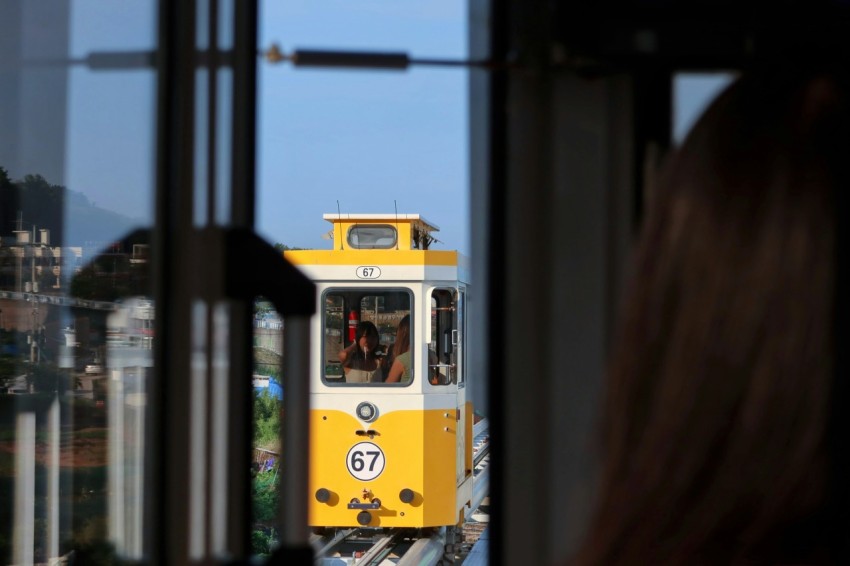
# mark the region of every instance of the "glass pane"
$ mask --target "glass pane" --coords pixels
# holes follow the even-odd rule
[[[432,295],[432,337],[431,348],[435,355],[436,360],[428,364],[433,372],[429,379],[433,385],[447,385],[457,383],[457,312],[455,302],[456,291],[452,289],[436,289]]]
[[[153,200],[155,71],[117,56],[113,69],[90,69],[84,62],[91,53],[155,49],[156,29],[155,1],[130,0],[116,4],[85,0],[46,3],[11,0],[0,4],[0,136],[0,441],[0,563],[51,563],[74,552],[75,562],[97,564],[142,557],[145,445],[148,381],[151,377],[154,310],[150,285],[150,234]]]
[[[355,225],[349,230],[348,237],[348,242],[351,247],[358,249],[389,249],[395,247],[397,240],[397,233],[394,227],[387,225]]]
[[[355,384],[378,385],[388,384],[407,385],[413,380],[414,374],[410,350],[412,339],[410,328],[410,316],[412,305],[411,293],[407,290],[359,289],[333,289],[326,292],[324,302],[325,338],[323,358],[325,362],[324,381],[329,384]],[[347,329],[343,332],[339,332],[344,316]]]
[[[325,324],[324,331],[323,359],[325,364],[325,378],[334,382],[343,380],[343,370],[339,355],[344,347],[344,308],[343,297],[338,295],[326,295],[325,304],[324,320]]]

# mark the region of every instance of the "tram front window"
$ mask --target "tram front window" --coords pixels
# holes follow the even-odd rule
[[[323,338],[324,382],[328,384],[351,386],[406,386],[414,380],[414,373],[412,346],[413,342],[412,295],[409,290],[356,288],[358,289],[329,289],[324,294]]]
[[[366,225],[358,224],[351,227],[348,232],[347,238],[349,246],[356,249],[391,249],[397,245],[398,238],[396,228],[388,225]]]

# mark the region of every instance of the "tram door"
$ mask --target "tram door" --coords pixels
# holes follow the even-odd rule
[[[471,428],[472,411],[467,411],[465,372],[466,367],[464,346],[465,334],[465,291],[459,288],[455,293],[455,304],[453,337],[454,361],[456,369],[457,399],[457,457],[456,461],[457,471],[457,485],[461,485],[471,473],[471,445],[472,441]]]
[[[466,460],[467,446],[467,420],[472,417],[467,415],[465,393],[463,354],[463,316],[465,292],[457,288],[450,289],[435,289],[432,295],[432,332],[430,349],[437,354],[436,364],[433,359],[429,363],[432,384],[455,388],[457,393],[456,398],[456,479],[458,486],[465,480],[469,467]]]

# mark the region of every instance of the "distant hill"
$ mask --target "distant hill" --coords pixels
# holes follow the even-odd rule
[[[96,206],[75,204],[73,202],[68,204],[66,214],[64,246],[80,246],[89,245],[94,242],[100,242],[107,243],[118,239],[136,229],[144,226],[143,221],[131,218]]]
[[[38,174],[25,175],[21,180],[11,180],[5,169],[0,166],[0,236],[11,237],[14,230],[20,229],[29,230],[33,228],[50,230],[50,244],[54,246],[91,246],[98,242],[105,244],[118,239],[125,234],[144,225],[142,220],[132,218],[93,205],[84,194],[50,182]]]

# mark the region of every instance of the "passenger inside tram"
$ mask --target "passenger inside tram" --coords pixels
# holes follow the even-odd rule
[[[383,354],[386,348],[379,344],[379,337],[378,330],[371,321],[362,321],[357,325],[355,340],[347,347],[340,351],[338,359],[342,362],[346,383],[353,383],[382,382],[384,374],[384,363]]]
[[[386,381],[388,383],[392,383],[399,382],[406,383],[410,382],[412,374],[411,369],[410,336],[410,316],[406,315],[400,320],[397,330],[395,343],[392,348],[392,361]]]
[[[836,378],[836,333],[847,320],[838,292],[838,210],[846,216],[850,143],[850,79],[846,71],[827,69],[818,71],[784,62],[781,68],[755,70],[741,77],[715,101],[668,163],[647,211],[617,342],[609,368],[602,423],[603,451],[596,511],[574,564],[786,564],[843,563],[847,558],[847,467],[846,386]]]

